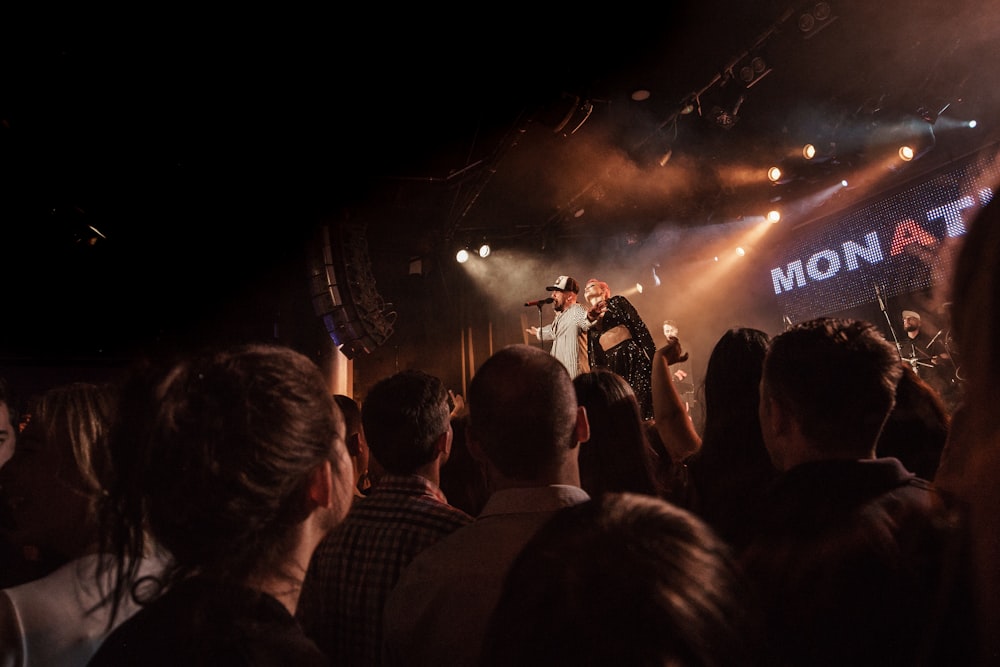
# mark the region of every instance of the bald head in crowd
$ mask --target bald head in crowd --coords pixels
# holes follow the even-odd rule
[[[501,349],[485,361],[472,380],[468,392],[469,423],[468,438],[500,475],[510,479],[541,481],[563,478],[569,468],[577,479],[577,445],[589,438],[589,428],[585,412],[578,406],[573,383],[565,367],[556,358],[536,347],[518,344]]]

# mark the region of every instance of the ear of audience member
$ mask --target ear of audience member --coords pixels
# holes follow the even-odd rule
[[[345,520],[326,537],[313,554],[296,614],[305,631],[336,663],[378,666],[382,647],[382,613],[386,597],[406,565],[423,550],[455,530],[473,521],[471,516],[449,504],[439,485],[441,467],[453,450],[448,395],[440,378],[414,369],[399,372],[376,383],[365,398],[361,421],[373,454],[384,464],[385,472],[375,483],[366,497],[356,500]]]
[[[364,496],[370,487],[369,466],[369,450],[364,433],[361,416],[361,408],[356,400],[346,395],[340,394],[334,394],[334,399],[340,409],[345,421],[346,443],[353,467],[355,476],[355,497]]]
[[[112,631],[93,658],[90,665],[155,664],[326,664],[327,659],[302,632],[293,617],[302,580],[316,544],[346,515],[352,498],[353,470],[346,450],[344,420],[318,367],[308,357],[283,346],[255,344],[195,354],[146,377],[154,382],[138,399],[137,412],[122,415],[121,434],[112,440],[113,482],[109,488],[106,519],[120,528],[109,531],[111,552],[116,555],[114,600],[135,597],[145,607]],[[170,563],[160,576],[140,580],[131,564],[142,559],[153,541],[170,553]]]
[[[1000,504],[1000,399],[1000,349],[995,338],[1000,327],[1000,218],[1000,202],[995,196],[970,224],[957,256],[951,282],[952,330],[962,359],[961,372],[965,380],[964,401],[954,415],[950,437],[934,482],[955,496],[969,519],[973,551],[973,569],[976,579],[979,636],[983,647],[977,664],[995,664],[1000,653],[1000,584]]]
[[[533,536],[511,566],[487,631],[480,664],[486,667],[519,667],[527,665],[707,665],[732,667],[756,664],[754,613],[746,606],[747,595],[744,582],[726,544],[695,515],[665,501],[644,495],[611,493],[560,511]]]
[[[908,362],[902,361],[903,374],[897,387],[895,404],[879,437],[876,453],[881,457],[893,457],[899,459],[908,470],[927,480],[934,479],[949,432],[951,419],[948,410],[939,394],[915,372]]]
[[[655,454],[646,438],[646,429],[638,402],[630,386],[623,377],[608,369],[596,368],[588,372],[577,375],[573,380],[579,406],[586,408],[591,438],[580,446],[579,463],[582,488],[592,497],[605,492],[622,492],[627,491],[662,497],[664,490],[656,474],[658,467]]]
[[[760,409],[762,432],[773,461],[782,471],[754,522],[750,543],[742,552],[741,563],[762,610],[768,663],[805,665],[968,664],[973,647],[971,601],[964,534],[941,494],[928,482],[907,471],[897,459],[874,457],[880,430],[894,404],[896,387],[902,373],[897,350],[868,322],[823,318],[796,325],[773,338],[764,361]]]
[[[477,663],[484,630],[510,563],[534,532],[557,510],[590,498],[581,487],[577,458],[580,443],[590,438],[586,411],[578,406],[572,382],[565,366],[546,351],[527,345],[512,345],[499,350],[487,359],[474,375],[468,391],[469,426],[466,432],[471,453],[484,465],[493,492],[474,522],[459,529],[417,555],[404,571],[385,605],[383,665],[467,666]]]
[[[762,437],[758,413],[759,389],[764,357],[770,338],[768,334],[760,330],[746,327],[735,327],[725,331],[714,346],[707,365],[703,388],[705,416],[701,449],[688,460],[692,489],[691,508],[733,546],[741,546],[747,539],[748,519],[754,515],[762,498],[777,475]]]

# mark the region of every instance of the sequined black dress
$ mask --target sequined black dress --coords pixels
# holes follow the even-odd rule
[[[591,368],[600,366],[608,368],[625,378],[635,393],[644,419],[651,419],[653,415],[651,384],[652,359],[656,346],[648,329],[635,308],[624,296],[616,295],[607,300],[607,309],[598,324],[588,330],[588,355]],[[599,342],[601,335],[619,325],[625,325],[632,337],[607,350],[602,349]]]

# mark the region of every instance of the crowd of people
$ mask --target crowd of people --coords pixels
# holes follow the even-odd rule
[[[551,283],[554,321],[528,330],[539,343],[501,347],[477,367],[464,398],[421,369],[402,370],[378,381],[362,400],[334,393],[312,359],[278,344],[242,344],[134,366],[119,384],[74,383],[49,389],[20,416],[7,386],[0,389],[0,665],[612,665],[1000,665],[1000,490],[1000,424],[995,410],[1000,363],[991,334],[1000,323],[1000,203],[992,203],[971,224],[952,279],[952,327],[963,354],[967,388],[954,412],[920,369],[955,359],[919,340],[919,313],[902,313],[906,341],[888,340],[868,321],[825,317],[799,322],[774,335],[739,325],[722,332],[711,353],[703,382],[704,426],[696,429],[672,368],[688,359],[677,336],[658,348],[634,306],[596,277],[581,285],[565,274]]]

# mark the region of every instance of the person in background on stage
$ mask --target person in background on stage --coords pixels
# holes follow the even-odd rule
[[[587,350],[587,332],[595,323],[588,318],[588,310],[577,301],[579,292],[579,284],[571,277],[563,275],[545,289],[553,293],[553,308],[556,314],[552,323],[541,328],[533,326],[525,330],[541,341],[552,341],[550,354],[558,359],[567,369],[571,378],[590,369]]]
[[[608,284],[593,277],[586,284],[583,297],[591,305],[586,318],[594,324],[587,333],[588,360],[591,367],[606,367],[626,379],[638,399],[643,420],[653,419],[653,407],[651,381],[653,355],[656,350],[656,345],[647,327],[635,308],[627,298],[621,295],[612,296]]]
[[[910,364],[914,371],[934,389],[939,395],[944,396],[949,388],[942,364],[947,361],[949,356],[944,344],[943,332],[929,335],[923,331],[921,314],[912,310],[903,310],[902,314],[905,337],[900,342],[900,354],[902,359]]]

